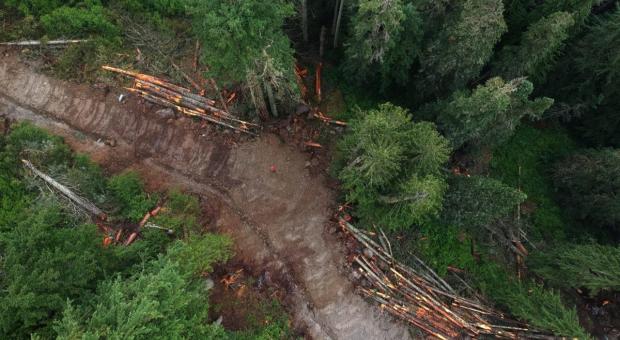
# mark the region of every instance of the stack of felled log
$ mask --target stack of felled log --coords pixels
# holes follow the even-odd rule
[[[439,339],[491,337],[512,339],[521,338],[552,338],[551,336],[533,329],[522,323],[505,318],[502,314],[473,299],[460,296],[450,285],[416,257],[417,266],[413,268],[400,263],[393,258],[390,243],[383,232],[372,233],[356,228],[343,218],[339,222],[342,229],[359,244],[357,249],[350,258],[352,268],[360,274],[361,279],[357,289],[360,294],[379,304],[380,308],[397,318]]]
[[[104,70],[115,72],[134,79],[133,87],[125,89],[130,92],[139,96],[152,103],[174,109],[178,112],[191,116],[200,118],[215,124],[244,133],[255,135],[260,126],[238,119],[235,116],[223,109],[216,107],[215,101],[204,97],[198,94],[193,93],[188,89],[165,81],[156,77],[107,66],[101,66]]]

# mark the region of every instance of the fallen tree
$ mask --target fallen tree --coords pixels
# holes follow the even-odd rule
[[[78,206],[94,216],[99,219],[103,221],[107,219],[107,215],[104,211],[100,209],[92,203],[76,194],[64,185],[58,182],[51,177],[37,169],[29,160],[22,159],[24,166],[31,170],[35,175],[43,180],[65,196]]]

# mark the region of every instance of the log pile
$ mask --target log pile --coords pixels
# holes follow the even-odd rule
[[[507,319],[501,314],[475,300],[459,296],[452,287],[419,259],[415,258],[419,265],[414,268],[406,266],[393,259],[390,243],[384,233],[371,233],[356,228],[344,219],[340,219],[339,224],[344,231],[355,239],[359,247],[349,259],[352,267],[362,276],[357,290],[361,295],[379,304],[380,308],[395,317],[423,331],[433,337],[441,339],[466,338],[477,338],[483,336],[512,339],[521,338],[552,338],[521,323]]]
[[[179,112],[189,116],[198,117],[207,121],[233,130],[252,135],[256,135],[259,126],[255,124],[240,120],[225,110],[215,106],[215,101],[204,97],[198,94],[193,93],[188,89],[165,81],[156,77],[107,66],[102,66],[102,69],[124,75],[134,80],[133,86],[125,89],[130,92],[137,95],[146,100],[155,104],[174,109]]]

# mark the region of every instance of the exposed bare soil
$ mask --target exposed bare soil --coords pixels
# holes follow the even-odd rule
[[[297,328],[302,329],[310,337],[320,339],[406,339],[410,337],[406,327],[396,323],[356,295],[345,271],[343,249],[337,239],[326,231],[335,200],[323,174],[308,169],[309,156],[284,143],[275,135],[267,133],[256,139],[249,139],[229,133],[223,133],[212,127],[186,118],[163,118],[156,113],[157,109],[130,97],[125,103],[118,103],[118,94],[115,90],[61,82],[37,73],[9,52],[0,50],[0,114],[18,120],[28,120],[66,138],[67,142],[77,151],[86,153],[112,173],[132,169],[142,173],[150,190],[162,191],[169,187],[177,187],[200,196],[205,209],[213,218],[212,227],[231,236],[235,241],[237,256],[257,277],[267,277],[286,291],[285,304],[292,313]]]

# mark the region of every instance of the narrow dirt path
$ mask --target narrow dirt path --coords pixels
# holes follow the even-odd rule
[[[139,171],[155,187],[179,186],[202,197],[209,204],[219,206],[216,227],[234,238],[238,255],[259,274],[269,272],[285,284],[288,294],[287,301],[297,325],[304,328],[313,339],[409,339],[406,327],[393,322],[355,294],[346,274],[341,271],[343,264],[343,251],[338,241],[324,230],[334,204],[332,192],[327,189],[321,176],[311,176],[305,166],[307,157],[279,141],[275,136],[269,135],[235,145],[196,128],[197,124],[185,119],[174,120],[161,117],[132,100],[124,104],[118,103],[117,96],[104,90],[61,82],[36,73],[13,57],[0,60],[0,114],[19,120],[29,120],[67,138],[68,142],[79,151],[88,153],[96,160],[118,171],[129,168]],[[103,140],[115,140],[116,147],[105,146]],[[277,167],[276,173],[270,171],[271,164]]]

